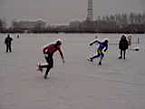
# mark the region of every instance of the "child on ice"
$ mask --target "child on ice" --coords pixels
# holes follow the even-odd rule
[[[100,44],[99,45],[99,47],[97,49],[97,55],[94,56],[89,58],[88,60],[92,62],[93,62],[93,59],[100,57],[99,65],[102,65],[102,61],[104,57],[104,55],[103,51],[106,52],[108,48],[108,40],[106,37],[106,40],[105,38],[103,42],[101,42],[97,40],[94,41],[89,44],[91,46],[96,43]]]

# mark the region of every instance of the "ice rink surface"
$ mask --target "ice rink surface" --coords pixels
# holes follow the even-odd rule
[[[11,53],[5,53],[4,39],[6,36],[6,34],[0,34],[0,109],[145,109],[145,34],[133,34],[133,43],[132,47],[140,46],[140,50],[138,51],[127,50],[127,60],[118,60],[119,51],[117,43],[118,43],[120,38],[121,34],[65,34],[61,33],[62,34],[21,34],[19,39],[16,38],[16,34],[11,34],[14,40],[12,44],[13,52]],[[55,40],[59,38],[63,40],[63,47],[64,55],[66,62],[65,64],[62,63],[60,58],[59,53],[55,53],[54,58],[54,67],[51,71],[51,76],[48,80],[43,79],[43,75],[35,69],[38,61],[45,62],[42,52],[42,46]],[[102,66],[98,66],[98,59],[91,63],[86,60],[89,56],[92,56],[95,52],[95,46],[90,47],[88,46],[89,42],[93,40],[96,35],[98,35],[99,41],[106,37],[110,38],[109,39],[109,51],[105,55]],[[139,37],[141,43],[137,46],[136,42]]]

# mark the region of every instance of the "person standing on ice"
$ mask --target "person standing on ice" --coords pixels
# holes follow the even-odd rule
[[[46,73],[45,71],[44,79],[47,79],[48,72],[49,72],[52,67],[53,69],[53,54],[57,51],[59,51],[60,55],[62,59],[62,62],[65,63],[64,56],[61,49],[62,42],[59,38],[55,43],[51,44],[50,44],[47,46],[43,48],[43,54],[45,54],[45,58],[47,63],[47,65],[42,65],[38,63],[38,70],[42,72],[43,72],[43,68],[46,68]]]
[[[5,39],[4,43],[6,44],[6,52],[12,52],[11,47],[11,43],[13,39],[12,40],[12,36],[11,38],[9,33],[8,35]]]
[[[132,42],[132,36],[130,35],[127,37],[128,41],[128,46],[131,46]]]
[[[120,55],[119,59],[122,59],[122,52],[123,54],[123,58],[125,59],[126,54],[126,50],[127,50],[129,45],[125,35],[122,35],[122,36],[119,42]]]
[[[108,48],[108,39],[106,38],[105,37],[104,41],[101,42],[97,40],[95,40],[89,44],[91,46],[96,43],[100,44],[99,45],[99,47],[97,49],[97,55],[94,56],[89,58],[88,60],[92,62],[93,62],[93,59],[100,57],[100,60],[98,64],[101,65],[102,65],[102,61],[104,57],[104,55],[103,51],[106,52]]]

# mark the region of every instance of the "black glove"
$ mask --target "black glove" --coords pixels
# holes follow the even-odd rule
[[[88,45],[92,46],[94,44],[91,43]]]

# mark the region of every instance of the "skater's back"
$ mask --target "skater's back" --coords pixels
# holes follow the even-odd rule
[[[98,43],[99,45],[98,50],[103,50],[105,48],[107,51],[108,47],[108,40],[102,41],[104,42],[101,42],[97,40],[96,40],[91,43],[89,44],[92,45],[95,43]]]

